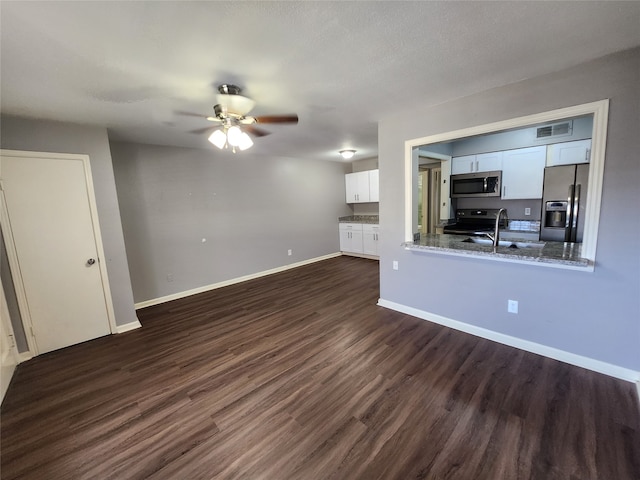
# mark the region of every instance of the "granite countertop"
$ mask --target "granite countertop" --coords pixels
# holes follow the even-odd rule
[[[379,215],[353,215],[351,216],[338,217],[339,223],[353,223],[374,224],[379,224]]]
[[[461,235],[435,234],[421,235],[419,240],[414,242],[406,242],[401,245],[409,250],[452,254],[464,256],[484,257],[508,261],[515,261],[525,263],[534,263],[583,268],[591,266],[592,262],[581,257],[581,244],[576,244],[560,242],[533,242],[525,240],[521,242],[537,244],[544,243],[544,247],[512,248],[500,245],[494,253],[492,245],[462,242],[468,237]],[[508,242],[515,242],[515,239],[509,239]]]

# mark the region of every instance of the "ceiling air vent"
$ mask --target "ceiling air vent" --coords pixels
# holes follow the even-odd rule
[[[537,128],[536,138],[546,138],[560,136],[570,135],[572,132],[572,121],[565,122],[549,125]]]

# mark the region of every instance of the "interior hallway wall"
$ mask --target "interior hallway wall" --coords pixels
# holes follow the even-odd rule
[[[84,154],[89,156],[107,269],[117,326],[137,322],[133,301],[133,297],[128,267],[112,164],[106,128],[7,116],[0,118],[0,147],[5,149],[42,152]]]

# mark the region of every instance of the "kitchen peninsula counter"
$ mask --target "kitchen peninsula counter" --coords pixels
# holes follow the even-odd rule
[[[439,234],[420,235],[419,240],[412,242],[406,242],[402,244],[404,248],[415,252],[419,252],[465,256],[511,262],[534,264],[570,269],[589,270],[594,264],[587,259],[581,257],[581,244],[548,241],[544,242],[528,242],[532,243],[545,243],[542,247],[513,248],[506,246],[498,246],[495,253],[492,245],[464,242],[468,237],[459,235]],[[512,238],[506,241],[514,242],[520,241]],[[529,243],[524,239],[521,243]]]

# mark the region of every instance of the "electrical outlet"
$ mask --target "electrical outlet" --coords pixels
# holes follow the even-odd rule
[[[288,249],[288,256],[291,256],[292,254],[292,249]]]
[[[518,301],[516,300],[508,300],[508,312],[511,313],[517,314],[518,312]]]
[[[394,259],[392,266],[393,266],[393,270],[398,270],[399,268],[398,261],[395,261]]]
[[[173,282],[173,280],[174,278],[172,273],[170,273],[166,275],[166,278],[167,282]]]
[[[531,208],[527,208],[529,207],[525,208],[525,213],[524,211],[525,216],[530,216],[531,214]]]

